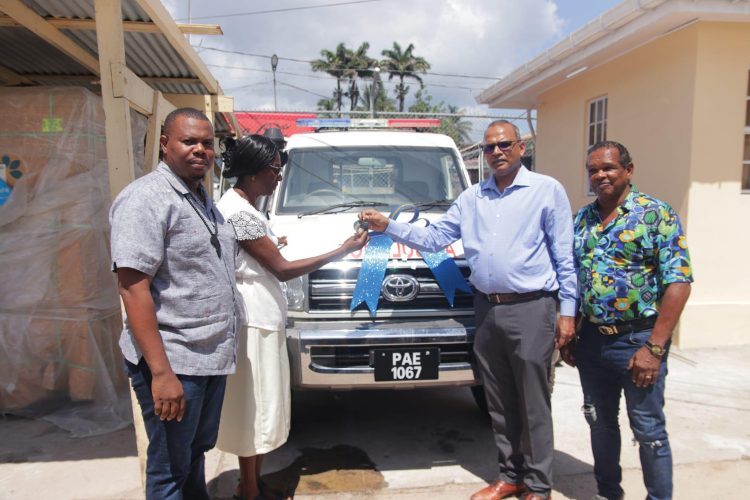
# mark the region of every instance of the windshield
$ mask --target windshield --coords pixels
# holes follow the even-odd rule
[[[294,149],[290,152],[279,194],[276,210],[277,214],[298,214],[304,212],[313,212],[335,206],[355,210],[364,205],[378,206],[383,212],[402,205],[424,203],[425,209],[445,211],[450,203],[427,203],[438,201],[453,201],[466,187],[455,153],[451,148],[427,147],[369,147],[350,147]]]

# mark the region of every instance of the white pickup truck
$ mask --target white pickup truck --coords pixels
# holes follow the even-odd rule
[[[457,289],[453,308],[418,252],[405,245],[393,243],[375,316],[363,304],[351,311],[350,306],[365,249],[303,277],[287,282],[289,313],[287,335],[292,373],[292,385],[296,389],[408,388],[426,386],[472,386],[478,399],[484,398],[474,373],[472,346],[474,334],[473,295]],[[469,178],[453,139],[443,135],[399,129],[334,131],[292,135],[287,144],[288,159],[281,184],[265,207],[276,236],[287,236],[289,244],[281,251],[290,261],[331,250],[351,234],[360,209],[372,206],[387,214],[395,208],[407,204],[417,205],[421,216],[433,221],[443,215],[454,199],[469,185]],[[465,277],[469,275],[460,240],[446,249]]]

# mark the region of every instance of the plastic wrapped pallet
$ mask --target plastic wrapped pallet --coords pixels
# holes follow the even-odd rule
[[[122,324],[120,303],[110,265],[108,211],[110,200],[103,107],[99,96],[78,87],[48,88],[0,88],[0,156],[9,192],[0,208],[0,354],[0,412],[46,419],[80,436],[98,434],[124,427],[132,420],[128,387],[117,342]],[[133,138],[137,157],[142,159],[146,122],[144,116],[133,114]]]

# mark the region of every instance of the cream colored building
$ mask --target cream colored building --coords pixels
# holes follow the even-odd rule
[[[750,251],[750,3],[746,0],[644,0],[622,2],[483,92],[478,101],[497,108],[535,109],[537,114],[536,147],[536,170],[556,177],[565,185],[574,211],[592,201],[584,169],[586,148],[601,137],[627,145],[635,161],[634,181],[638,188],[671,204],[680,215],[686,231],[694,267],[695,284],[674,339],[681,348],[750,343],[750,265],[746,262]]]

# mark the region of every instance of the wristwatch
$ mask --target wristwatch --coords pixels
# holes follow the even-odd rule
[[[664,354],[665,350],[662,346],[655,344],[647,340],[645,343],[645,347],[648,349],[651,354],[657,358],[661,359]]]

